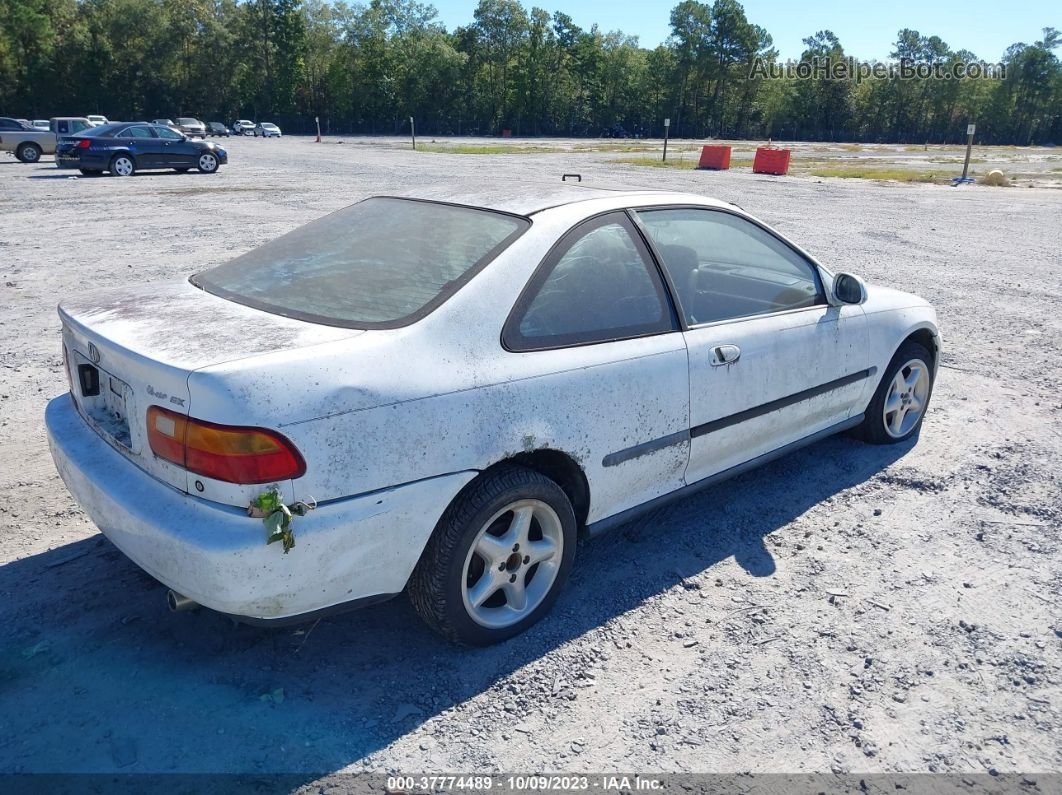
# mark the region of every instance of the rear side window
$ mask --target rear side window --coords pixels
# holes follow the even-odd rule
[[[529,227],[528,219],[485,210],[408,199],[372,198],[317,220],[221,266],[193,276],[192,283],[215,295],[273,313],[330,325],[357,328],[393,328],[411,323],[436,308]]]
[[[140,126],[127,128],[121,135],[121,137],[142,138],[150,139],[154,137],[149,127]]]
[[[511,314],[503,335],[504,346],[513,351],[537,350],[626,339],[674,330],[673,318],[661,281],[640,239],[624,213],[613,213],[585,222],[567,234],[546,258],[528,285]]]

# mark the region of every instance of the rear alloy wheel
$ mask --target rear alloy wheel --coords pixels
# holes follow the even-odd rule
[[[123,177],[128,177],[133,175],[136,170],[136,165],[132,156],[124,153],[116,155],[112,160],[109,169],[112,175]]]
[[[215,154],[208,152],[203,152],[198,159],[197,166],[199,171],[206,174],[215,173],[219,167],[219,162]]]
[[[893,358],[865,414],[864,420],[859,429],[864,440],[874,444],[889,444],[905,441],[918,433],[932,393],[933,381],[932,358],[926,347],[914,342],[907,342],[902,345]]]
[[[21,144],[16,151],[16,155],[17,159],[24,163],[31,164],[39,162],[43,153],[41,147],[35,143],[30,142]]]
[[[558,485],[538,472],[518,466],[505,466],[478,478],[463,491],[442,517],[411,578],[408,589],[413,606],[430,627],[455,642],[484,647],[520,634],[547,614],[568,577],[574,559],[576,539],[576,521],[569,499]]]

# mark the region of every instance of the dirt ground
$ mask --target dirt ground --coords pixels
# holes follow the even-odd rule
[[[308,784],[338,771],[685,771],[1062,773],[1062,356],[1062,191],[1045,188],[986,188],[652,169],[615,163],[618,153],[569,152],[481,156],[405,151],[393,142],[332,145],[287,138],[230,140],[231,163],[215,176],[166,173],[95,179],[0,158],[0,629],[0,772],[289,772]],[[580,546],[573,578],[550,617],[523,637],[485,651],[451,647],[423,628],[404,599],[291,630],[240,627],[209,611],[170,615],[164,591],[99,535],[63,488],[46,448],[42,417],[47,400],[65,391],[55,303],[86,288],[186,277],[366,195],[449,181],[466,183],[558,178],[575,171],[592,184],[690,189],[735,202],[797,239],[828,265],[928,297],[939,311],[946,351],[930,411],[918,442],[882,449],[835,437]]]

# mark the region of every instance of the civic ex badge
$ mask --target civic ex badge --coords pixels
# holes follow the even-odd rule
[[[147,394],[151,395],[161,401],[165,400],[170,396],[166,393],[164,393],[154,390],[153,385],[148,385],[146,389]]]
[[[99,350],[95,344],[90,342],[88,345],[88,351],[89,357],[93,364],[98,364],[101,359],[101,355]]]

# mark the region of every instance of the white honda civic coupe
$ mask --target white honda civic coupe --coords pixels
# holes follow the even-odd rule
[[[823,437],[853,428],[869,443],[903,442],[919,432],[941,355],[934,311],[923,299],[828,270],[798,246],[733,205],[693,195],[665,192],[620,192],[560,185],[517,188],[507,195],[420,194],[419,198],[375,197],[342,209],[189,280],[86,293],[60,305],[64,356],[72,390],[49,403],[45,418],[53,457],[68,488],[94,522],[128,557],[168,587],[171,608],[200,605],[243,619],[268,622],[297,619],[386,599],[405,590],[428,625],[459,643],[489,644],[522,632],[549,611],[570,572],[580,531],[592,534]]]

